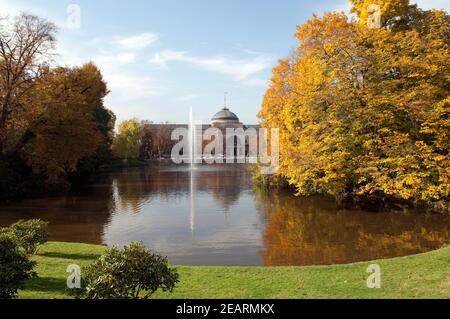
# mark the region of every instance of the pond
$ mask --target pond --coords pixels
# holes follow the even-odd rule
[[[193,172],[183,167],[159,165],[101,173],[95,176],[86,184],[77,186],[68,195],[31,199],[8,205],[0,206],[0,225],[6,226],[20,219],[39,218],[50,222],[50,240],[113,245],[122,245],[135,241],[141,241],[149,248],[168,257],[171,263],[182,265],[258,265],[269,266],[292,265],[320,265],[363,261],[401,256],[434,250],[450,242],[450,216],[423,214],[415,212],[377,212],[342,209],[329,199],[318,197],[304,199],[282,192],[261,192],[254,189],[246,165],[201,166]]]

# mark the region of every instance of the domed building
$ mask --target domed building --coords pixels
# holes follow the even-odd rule
[[[211,127],[213,127],[221,130],[224,140],[223,142],[226,149],[225,150],[224,154],[233,154],[236,156],[245,156],[247,145],[244,145],[244,153],[240,154],[239,141],[233,137],[228,137],[227,141],[227,129],[245,129],[245,126],[240,121],[237,115],[231,111],[226,106],[215,114],[211,120]]]
[[[249,128],[259,129],[259,125],[244,125],[235,113],[225,106],[212,117],[210,124],[206,124],[202,125],[202,132],[203,132],[212,127],[221,130],[223,136],[224,154],[234,154],[237,156],[245,156],[248,152],[248,141],[245,142],[244,153],[240,153],[243,151],[239,146],[240,141],[230,136],[227,142],[227,128],[234,129],[241,129],[245,130]],[[151,149],[147,151],[144,158],[146,159],[166,157],[169,158],[173,147],[178,141],[172,141],[171,134],[177,128],[189,129],[189,124],[156,124],[149,122],[143,122],[143,128],[147,133],[146,139],[147,139]],[[161,147],[157,149],[153,149],[153,139],[163,141],[164,146],[161,152]],[[205,145],[211,141],[204,141]]]
[[[243,127],[243,125],[239,120],[239,119],[236,114],[232,112],[226,107],[224,107],[224,108],[214,115],[211,121],[211,125],[212,127],[221,128],[239,128]]]

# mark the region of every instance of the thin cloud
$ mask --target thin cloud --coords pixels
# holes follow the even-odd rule
[[[233,59],[221,56],[201,57],[190,55],[185,51],[175,51],[165,50],[154,55],[150,60],[151,63],[164,67],[170,62],[182,62],[191,64],[203,69],[206,70],[222,74],[232,76],[237,81],[244,81],[253,75],[271,67],[272,60],[262,55],[259,55],[250,59]]]
[[[95,58],[93,58],[93,62],[101,64],[112,63],[126,64],[130,63],[135,62],[137,56],[133,53],[118,53],[120,54],[111,55],[107,55],[99,56]]]
[[[126,37],[116,37],[114,40],[114,44],[121,49],[128,50],[140,50],[145,48],[149,46],[158,41],[160,37],[157,33],[148,32],[144,32],[137,35]]]
[[[176,51],[166,50],[164,51],[153,54],[155,55],[150,59],[150,63],[157,65],[161,67],[167,67],[167,63],[173,61],[183,61],[188,53],[185,51]]]
[[[130,73],[126,74],[115,72],[107,72],[105,77],[108,84],[108,88],[111,90],[111,94],[119,98],[133,99],[137,99],[152,96],[159,96],[163,95],[165,91],[162,87],[158,86],[153,78],[149,77],[144,77],[137,74],[132,74]]]
[[[131,108],[138,103],[151,97],[162,96],[167,92],[165,86],[156,79],[148,76],[141,68],[136,68],[139,58],[139,53],[134,51],[130,52],[120,50],[109,45],[110,42],[100,39],[95,39],[95,41],[90,41],[81,45],[75,45],[66,42],[58,44],[57,50],[58,54],[58,63],[71,66],[80,65],[89,61],[94,62],[100,69],[108,86],[110,92],[105,100],[107,106],[113,110],[120,120],[126,119],[131,116]]]

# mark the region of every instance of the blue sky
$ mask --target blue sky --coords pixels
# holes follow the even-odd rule
[[[189,107],[194,107],[196,118],[207,123],[212,115],[223,106],[223,92],[229,92],[229,107],[236,112],[244,123],[251,124],[258,122],[257,116],[271,71],[278,58],[287,56],[297,44],[294,35],[296,25],[304,23],[314,13],[321,14],[325,11],[338,10],[346,11],[349,7],[346,0],[168,0],[98,0],[94,1],[84,0],[0,0],[0,14],[13,14],[24,10],[50,19],[59,26],[57,64],[75,65],[93,60],[101,69],[111,91],[105,104],[115,112],[119,120],[135,117],[156,122],[169,121],[175,123],[182,123],[187,121]],[[419,5],[424,8],[444,8],[449,11],[450,5],[448,0],[420,0]],[[80,9],[80,26],[73,28],[67,22],[71,15],[70,4],[76,4]]]

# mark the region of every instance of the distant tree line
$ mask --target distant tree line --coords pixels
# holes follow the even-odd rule
[[[167,123],[154,124],[153,122],[145,121],[140,121],[136,118],[124,121],[119,124],[118,131],[114,139],[113,146],[113,152],[115,156],[125,159],[129,159],[150,160],[170,157],[172,148],[175,143],[171,140],[171,136],[173,125]]]

